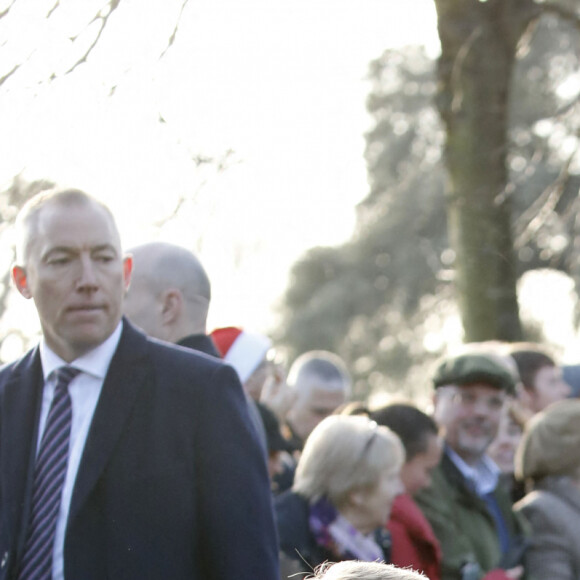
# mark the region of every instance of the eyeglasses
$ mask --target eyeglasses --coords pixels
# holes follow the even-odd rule
[[[505,402],[505,397],[499,394],[497,395],[486,396],[480,395],[468,388],[464,390],[458,389],[451,393],[451,399],[454,404],[470,408],[474,408],[477,404],[482,403],[486,406],[489,411],[497,412],[501,410]]]

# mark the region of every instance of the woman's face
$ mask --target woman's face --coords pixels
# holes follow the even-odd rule
[[[441,458],[442,450],[442,443],[438,436],[431,433],[428,437],[426,450],[415,455],[408,461],[406,461],[401,470],[401,479],[408,494],[413,495],[419,491],[429,486],[431,481],[431,473],[438,464]]]
[[[401,481],[398,471],[389,470],[382,473],[377,485],[373,488],[359,492],[358,496],[357,507],[362,525],[358,528],[364,533],[369,533],[375,529],[386,524],[389,518],[392,505],[396,496],[404,492],[404,487]]]
[[[516,450],[522,435],[522,429],[514,420],[509,412],[508,406],[504,405],[497,435],[488,448],[487,453],[498,466],[503,473],[512,474],[514,471],[514,458]]]

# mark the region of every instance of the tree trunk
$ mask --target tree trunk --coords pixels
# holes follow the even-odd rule
[[[480,341],[494,339],[510,341],[521,340],[521,328],[516,291],[516,270],[513,252],[510,198],[506,193],[508,178],[506,163],[508,147],[508,100],[517,43],[524,29],[530,6],[529,0],[435,0],[442,53],[438,63],[439,96],[438,108],[447,130],[446,165],[448,173],[447,210],[451,245],[456,254],[456,286],[466,341]]]

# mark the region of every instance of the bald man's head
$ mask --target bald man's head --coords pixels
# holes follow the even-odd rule
[[[209,279],[201,263],[193,253],[182,247],[164,242],[152,242],[134,248],[129,252],[133,255],[134,275],[125,301],[124,312],[131,322],[142,328],[148,335],[175,343],[189,334],[206,334],[206,322],[211,295],[211,289]]]

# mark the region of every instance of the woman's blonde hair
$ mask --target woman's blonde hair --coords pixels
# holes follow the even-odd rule
[[[349,416],[338,415],[325,418],[312,432],[307,440],[297,467],[293,490],[313,501],[325,496],[337,507],[344,506],[351,492],[360,489],[371,489],[376,486],[383,472],[389,472],[395,475],[399,472],[405,457],[403,446],[397,436],[386,427],[378,426],[375,422],[364,416]]]
[[[426,580],[426,577],[419,573],[408,569],[398,568],[392,565],[375,562],[344,561],[336,564],[326,563],[320,566],[316,571],[316,575],[310,580]]]

